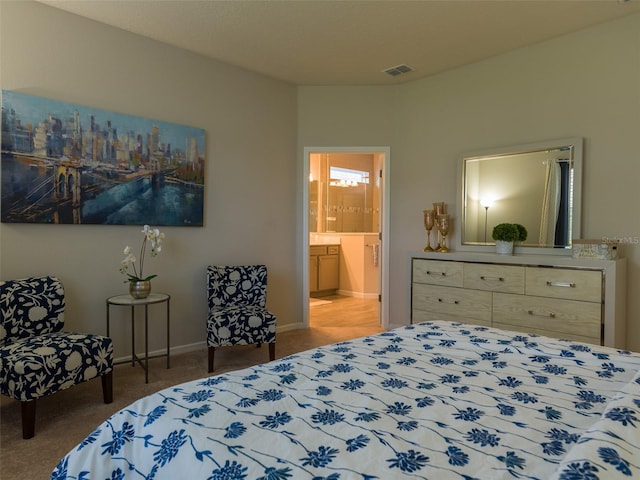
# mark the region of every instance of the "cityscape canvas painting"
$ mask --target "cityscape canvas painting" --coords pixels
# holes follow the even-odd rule
[[[1,181],[1,222],[13,223],[108,224],[175,226],[203,226],[205,147],[205,133],[202,129],[126,115],[19,93],[2,90]]]

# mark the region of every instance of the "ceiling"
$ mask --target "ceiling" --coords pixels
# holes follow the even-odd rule
[[[387,85],[406,82],[431,75],[640,11],[640,0],[352,0],[39,0],[44,4],[246,69],[297,85]],[[394,77],[382,71],[401,64],[408,65],[414,70]]]

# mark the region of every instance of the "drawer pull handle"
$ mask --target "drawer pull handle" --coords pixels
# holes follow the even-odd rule
[[[446,272],[438,272],[426,271],[427,275],[435,275],[446,276]]]
[[[572,282],[559,282],[547,281],[546,284],[547,286],[564,287],[571,288],[575,288],[576,284]]]
[[[552,312],[548,313],[549,314],[541,313],[537,313],[532,310],[528,310],[527,314],[528,313],[530,315],[547,317],[548,316],[550,318],[555,318],[556,316],[556,314]]]
[[[450,301],[446,301],[441,298],[438,298],[438,302],[442,303],[446,303],[455,304],[455,305],[459,304],[459,301],[457,300]]]
[[[482,280],[497,280],[501,282],[504,282],[506,278],[502,277],[490,277],[482,275],[480,278]]]

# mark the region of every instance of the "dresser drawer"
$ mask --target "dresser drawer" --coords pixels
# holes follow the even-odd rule
[[[413,310],[411,322],[413,324],[429,321],[442,321],[440,320],[448,321],[466,323],[481,326],[491,327],[491,320],[483,320],[475,318],[466,318],[454,315],[420,310]]]
[[[602,273],[598,271],[579,270],[555,268],[526,267],[526,282],[525,293],[528,295],[586,301],[600,303],[602,298]]]
[[[312,255],[326,255],[327,253],[327,246],[323,245],[315,245],[309,247],[309,254]]]
[[[448,254],[422,253],[411,258],[411,323],[433,320],[446,320],[485,325],[514,331],[567,339],[622,349],[626,348],[625,325],[626,264],[624,259],[610,260],[590,260],[572,259],[568,261],[549,255],[520,255],[508,260],[502,256],[453,252]]]
[[[515,325],[506,324],[502,324],[494,322],[492,326],[496,328],[529,334],[535,334],[558,339],[558,338],[597,345],[601,345],[600,338],[591,337],[587,337],[573,333],[559,333],[533,327],[529,326],[524,327]]]
[[[475,289],[508,293],[514,293],[523,294],[525,289],[525,269],[521,266],[512,266],[488,264],[480,264],[468,263],[464,264],[463,281],[464,288]]]
[[[564,338],[575,338],[570,335],[593,339],[591,343],[600,343],[601,331],[601,305],[597,303],[548,298],[534,297],[519,295],[495,293],[493,297],[493,325],[499,328],[510,328],[522,331],[529,331],[543,334],[548,336]]]
[[[417,283],[461,287],[463,286],[463,263],[445,261],[414,259],[413,261],[412,282]]]
[[[423,284],[413,284],[412,297],[412,301],[413,311],[427,311],[436,314],[443,314],[453,316],[459,318],[465,318],[482,320],[490,322],[491,316],[492,294],[488,292]]]
[[[309,255],[332,255],[339,254],[340,249],[340,245],[311,245],[309,248]]]

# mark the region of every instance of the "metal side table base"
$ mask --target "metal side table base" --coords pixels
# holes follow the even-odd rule
[[[110,333],[110,306],[126,306],[130,307],[131,315],[131,340],[132,348],[131,361],[133,367],[137,363],[145,370],[145,383],[148,383],[149,359],[157,357],[166,356],[167,360],[167,369],[170,369],[170,295],[162,293],[151,293],[147,298],[141,299],[135,299],[127,294],[109,297],[106,301],[107,321],[107,337]],[[166,354],[149,357],[148,346],[148,326],[149,320],[148,309],[149,305],[166,302]],[[136,353],[135,342],[135,308],[139,306],[144,306],[144,334],[145,338],[144,343],[144,359],[139,358]]]

